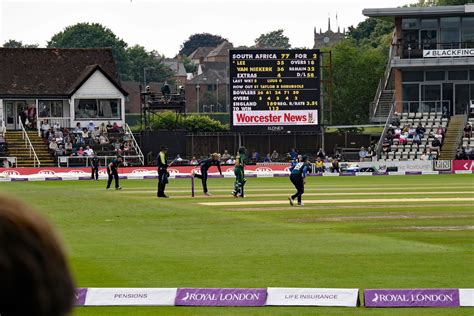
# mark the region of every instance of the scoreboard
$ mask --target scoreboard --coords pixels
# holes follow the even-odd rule
[[[275,49],[253,50],[246,49],[244,50],[230,50],[229,56],[230,60],[230,94],[231,126],[232,130],[240,132],[251,131],[313,131],[318,130],[320,109],[320,50],[287,50]]]

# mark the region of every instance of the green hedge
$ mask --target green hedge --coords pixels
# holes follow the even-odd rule
[[[206,115],[200,115],[192,114],[184,116],[179,116],[177,121],[175,112],[164,112],[152,116],[150,124],[153,130],[165,130],[186,129],[187,132],[225,132],[229,131],[229,124],[224,124],[220,121],[212,118]],[[139,120],[130,128],[134,131],[139,131],[140,127]]]

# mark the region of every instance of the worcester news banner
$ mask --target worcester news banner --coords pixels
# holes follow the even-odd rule
[[[263,50],[230,50],[230,92],[231,124],[232,130],[239,132],[252,132],[273,131],[278,132],[301,131],[317,131],[319,126],[320,102],[320,50],[308,49],[297,50],[265,49]]]

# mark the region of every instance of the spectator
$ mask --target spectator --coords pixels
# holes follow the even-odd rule
[[[235,160],[234,156],[232,156],[224,163],[227,164],[231,165],[235,164]]]
[[[387,137],[385,137],[385,138],[382,145],[382,151],[388,153],[386,152],[390,152],[391,148],[391,146],[390,142],[389,142]]]
[[[259,153],[254,149],[253,148],[251,158],[253,162],[257,163],[259,160]]]
[[[435,151],[439,154],[441,143],[440,139],[438,138],[434,138],[432,141],[431,148],[431,152]]]
[[[468,156],[464,147],[460,147],[457,149],[456,156],[456,160],[467,160],[468,158]]]
[[[182,162],[183,160],[180,156],[180,154],[177,154],[175,160],[177,162]]]
[[[54,154],[58,148],[58,145],[55,140],[52,140],[49,144],[49,148]]]
[[[113,127],[113,126],[109,120],[106,126],[107,132],[108,132],[112,131]]]
[[[221,160],[224,161],[228,160],[231,156],[228,152],[228,150],[224,150],[224,152],[221,157]]]
[[[471,127],[470,123],[466,123],[465,127],[464,128],[464,137],[467,138],[471,138],[472,136],[472,125]]]
[[[415,134],[413,141],[413,144],[415,144],[419,146],[421,143],[421,141],[420,134],[416,133],[418,134]]]
[[[54,230],[43,217],[24,204],[10,198],[0,196],[0,246],[2,250],[0,270],[0,293],[2,293],[0,300],[0,312],[5,315],[67,316],[72,308],[75,290],[74,284],[68,267],[63,248]]]
[[[77,149],[76,155],[79,156],[84,156],[85,152],[83,148],[84,147],[80,147],[78,151]]]
[[[423,138],[426,131],[425,127],[423,127],[421,123],[419,123],[416,129],[416,134],[419,135],[419,138]]]
[[[366,159],[367,153],[367,152],[364,147],[361,147],[360,152],[359,150],[359,155],[360,161],[364,161],[365,157]]]
[[[267,163],[271,163],[272,161],[270,153],[268,153],[264,159],[264,162]]]
[[[102,122],[99,128],[99,131],[100,135],[104,135],[107,134],[107,128],[104,122]]]
[[[91,147],[90,149],[90,146],[86,146],[86,150],[84,152],[85,155],[89,156],[93,156],[94,155],[94,151]]]
[[[419,159],[425,161],[423,160],[427,160],[428,159],[426,150],[425,149]]]
[[[102,133],[99,137],[99,144],[104,145],[108,144],[109,142],[109,141],[105,135],[103,134]]]
[[[408,139],[413,139],[416,133],[416,128],[413,126],[409,125],[408,128]]]
[[[339,161],[339,162],[343,160],[343,158],[339,151],[336,151],[336,152],[333,158]]]
[[[298,153],[295,148],[293,148],[288,152],[287,157],[290,161],[296,161],[298,156]]]
[[[435,157],[431,151],[428,156],[427,160],[432,161],[430,160],[435,160]]]
[[[89,121],[88,126],[87,124],[87,128],[89,132],[93,132],[94,131],[96,127],[93,121]]]
[[[112,129],[113,131],[118,133],[119,132],[120,132],[121,127],[116,123],[118,122],[114,122],[112,126]]]
[[[56,150],[55,152],[55,156],[63,156],[67,153],[66,152],[62,144],[60,144]]]
[[[387,130],[387,134],[390,133],[393,135],[395,132],[395,130],[392,124],[390,124]]]
[[[335,173],[334,172],[340,173],[339,161],[338,159],[334,159],[332,160],[331,173]]]
[[[372,147],[368,147],[367,154],[365,158],[371,160],[373,160],[374,156],[375,155],[373,150]]]
[[[5,168],[10,168],[10,164],[7,158],[4,158],[2,162],[2,167]]]
[[[435,138],[437,134],[438,135],[440,136],[437,138],[441,138],[441,140],[443,140],[445,135],[445,130],[440,124],[437,129],[436,133]]]
[[[199,163],[199,161],[197,160],[195,156],[193,156],[189,163],[191,165],[198,165]]]
[[[400,117],[398,112],[394,112],[393,117],[391,124],[394,126],[395,126],[399,127],[400,125]]]
[[[317,173],[323,173],[325,170],[325,168],[323,160],[319,157],[317,157],[315,164],[315,169]]]
[[[273,161],[277,161],[279,157],[279,155],[277,151],[275,150],[274,149],[271,155],[271,160]]]
[[[323,161],[326,159],[326,155],[322,148],[319,148],[319,150],[316,155],[318,157]]]
[[[55,122],[53,125],[53,129],[56,130],[61,128],[59,122]]]
[[[76,125],[75,130],[74,128],[74,133],[81,133],[82,131],[81,125],[79,121]]]
[[[68,151],[72,151],[72,143],[69,141],[68,140],[65,144],[65,150]]]
[[[49,125],[47,120],[44,120],[41,125],[42,136],[44,139],[48,139],[49,137],[49,135],[50,125]]]

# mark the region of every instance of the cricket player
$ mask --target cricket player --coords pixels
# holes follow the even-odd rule
[[[211,154],[211,158],[205,159],[200,162],[199,162],[201,174],[196,174],[198,173],[193,172],[193,176],[202,180],[203,191],[205,196],[210,196],[207,186],[208,171],[210,167],[214,165],[218,167],[217,168],[222,177],[222,173],[220,163],[220,154],[216,153]]]
[[[291,172],[290,179],[297,191],[294,195],[288,197],[290,205],[293,206],[294,204],[294,200],[297,199],[298,206],[302,206],[304,205],[302,201],[302,196],[304,192],[304,188],[306,175],[310,169],[310,165],[308,161],[308,157],[305,155],[303,155],[298,163],[290,168]]]
[[[244,177],[244,171],[246,155],[245,154],[246,150],[245,147],[240,147],[237,154],[236,159],[234,171],[236,178],[234,185],[234,189],[231,194],[235,197],[244,197],[244,186],[247,180]]]
[[[119,184],[118,167],[121,162],[122,164],[122,158],[121,156],[117,156],[117,158],[113,159],[107,166],[107,168],[108,180],[106,189],[109,190],[113,179],[115,180],[115,188],[116,190],[120,190],[122,189]]]

